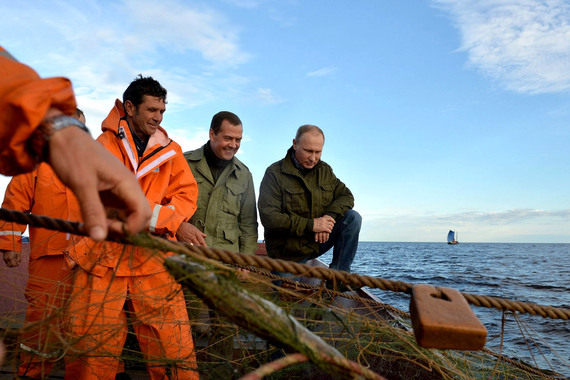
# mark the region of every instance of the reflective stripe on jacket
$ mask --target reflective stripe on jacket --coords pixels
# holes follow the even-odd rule
[[[80,221],[79,205],[75,196],[70,189],[64,186],[48,164],[42,163],[38,168],[31,172],[13,177],[6,189],[2,207],[8,209],[66,220]],[[30,236],[31,260],[47,255],[61,255],[69,246],[73,235],[35,227],[30,227]],[[0,222],[0,249],[21,251],[21,236],[27,226],[9,222]]]
[[[204,239],[209,247],[250,254],[254,254],[257,248],[258,233],[257,214],[255,192],[251,171],[235,156],[220,175],[215,185],[212,174],[204,154],[204,146],[198,149],[184,153],[186,159],[198,184],[199,191],[196,212],[188,221],[208,236]]]
[[[258,205],[261,221],[264,227],[265,240],[267,252],[270,257],[288,259],[296,262],[319,251],[319,243],[315,242],[315,234],[313,230],[313,219],[329,214],[338,220],[354,205],[354,198],[349,189],[337,178],[328,164],[322,161],[318,162],[316,166],[303,176],[291,161],[292,146],[284,158],[268,167],[261,183]]]

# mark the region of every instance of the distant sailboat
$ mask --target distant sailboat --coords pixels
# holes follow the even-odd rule
[[[447,237],[447,243],[450,244],[458,244],[458,240],[457,240],[456,236],[458,236],[458,232],[456,235],[455,231],[451,230],[449,230]]]

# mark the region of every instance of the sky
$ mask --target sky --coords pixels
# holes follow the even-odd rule
[[[363,217],[361,241],[445,241],[449,229],[457,230],[460,242],[570,243],[570,3],[564,0],[423,0],[409,1],[291,0],[142,0],[24,1],[0,0],[0,43],[18,59],[34,68],[42,77],[65,76],[72,80],[79,107],[84,110],[92,135],[99,136],[101,122],[131,81],[139,74],[156,78],[168,91],[168,105],[162,125],[185,152],[205,144],[212,115],[224,109],[236,113],[243,122],[244,136],[238,157],[252,170],[257,193],[266,168],[285,156],[299,125],[316,124],[324,130],[326,140],[322,157],[355,195],[355,208]],[[0,190],[2,194],[10,178],[1,177]]]

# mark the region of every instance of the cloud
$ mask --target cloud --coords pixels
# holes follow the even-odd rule
[[[442,241],[450,228],[459,230],[463,241],[540,242],[570,242],[570,209],[556,210],[514,209],[503,211],[469,211],[457,213],[443,214],[436,213],[419,215],[411,211],[399,211],[395,210],[391,213],[373,214],[363,213],[363,223],[361,235],[361,240],[380,241]]]
[[[276,104],[283,103],[285,100],[280,97],[274,93],[271,89],[265,88],[257,88],[255,93],[255,97],[261,100],[263,103],[268,104]]]
[[[395,223],[415,223],[424,224],[428,223],[438,225],[455,225],[473,223],[480,223],[500,225],[502,224],[523,223],[530,220],[542,219],[565,219],[570,223],[570,209],[554,210],[545,210],[522,208],[503,211],[467,211],[463,212],[446,214],[428,213],[421,215],[405,212],[399,212],[395,211],[391,214],[365,214],[368,218],[382,220],[386,222],[391,220]]]
[[[461,34],[461,45],[459,50],[467,52],[469,64],[500,83],[508,89],[515,92],[532,94],[561,92],[570,90],[570,4],[565,0],[489,0],[485,1],[473,0],[433,0],[434,5],[448,13]]]
[[[151,0],[127,0],[125,4],[132,24],[136,26],[137,31],[136,35],[140,40],[139,47],[148,48],[147,41],[152,41],[155,46],[165,47],[177,49],[181,52],[188,50],[194,50],[200,52],[205,59],[222,66],[232,66],[241,64],[249,60],[249,55],[241,50],[239,43],[239,32],[223,14],[211,8],[188,7],[184,2],[170,1],[162,1],[160,7],[156,7],[156,2]]]
[[[516,209],[499,212],[478,212],[474,211],[459,213],[435,218],[441,222],[449,222],[453,221],[461,223],[482,223],[499,225],[512,224],[514,223],[519,224],[532,220],[541,219],[568,219],[570,222],[570,210],[548,210],[526,209]]]
[[[98,130],[98,123],[107,113],[114,99],[119,98],[128,84],[139,73],[155,77],[168,89],[169,111],[177,111],[215,101],[223,94],[228,97],[228,87],[233,95],[242,98],[250,80],[236,74],[236,69],[250,59],[250,54],[244,51],[240,43],[240,30],[225,14],[206,5],[174,0],[165,0],[160,7],[148,0],[125,0],[107,4],[97,1],[82,2],[72,5],[60,2],[51,3],[45,6],[20,2],[8,5],[0,1],[0,14],[7,15],[0,25],[0,32],[6,39],[4,46],[19,59],[33,67],[44,77],[63,75],[72,80],[81,107],[85,109],[91,126]],[[24,21],[22,14],[35,21],[31,24]],[[271,101],[276,102],[277,98],[273,96]]]
[[[314,71],[310,72],[306,74],[306,77],[320,77],[329,75],[336,71],[336,68],[331,66],[327,66]]]
[[[256,8],[261,5],[263,4],[263,0],[225,0],[225,2],[226,2],[233,5],[237,7],[251,9]]]

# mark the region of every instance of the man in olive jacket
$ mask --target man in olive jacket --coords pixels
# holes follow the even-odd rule
[[[213,116],[209,132],[209,141],[199,149],[183,153],[198,184],[197,210],[187,223],[182,223],[177,232],[178,240],[204,246],[249,254],[255,254],[257,247],[258,232],[256,200],[252,176],[249,170],[235,155],[240,147],[242,136],[242,123],[238,116],[230,112],[222,111]],[[233,337],[237,331],[235,327],[222,320],[216,311],[209,309],[212,326],[208,343],[207,352],[210,356],[210,366],[204,369],[208,371],[212,379],[233,379],[236,374],[232,369]],[[196,312],[200,309],[195,307],[195,297],[189,296],[189,314],[197,318]],[[240,270],[241,274],[247,274],[246,270]]]
[[[354,198],[349,189],[335,176],[331,167],[320,159],[324,143],[324,134],[321,129],[313,125],[303,125],[298,130],[292,146],[284,158],[268,167],[262,180],[258,205],[261,221],[264,227],[266,248],[269,257],[284,259],[302,263],[320,256],[334,246],[333,257],[330,268],[349,272],[357,249],[362,217],[353,209]]]
[[[241,121],[237,115],[227,111],[222,111],[213,116],[209,133],[209,141],[199,149],[183,153],[198,184],[198,190],[197,210],[187,223],[183,223],[178,230],[177,239],[199,245],[254,255],[257,248],[258,230],[255,192],[252,176],[249,170],[235,155],[239,149],[241,142],[243,129]]]

